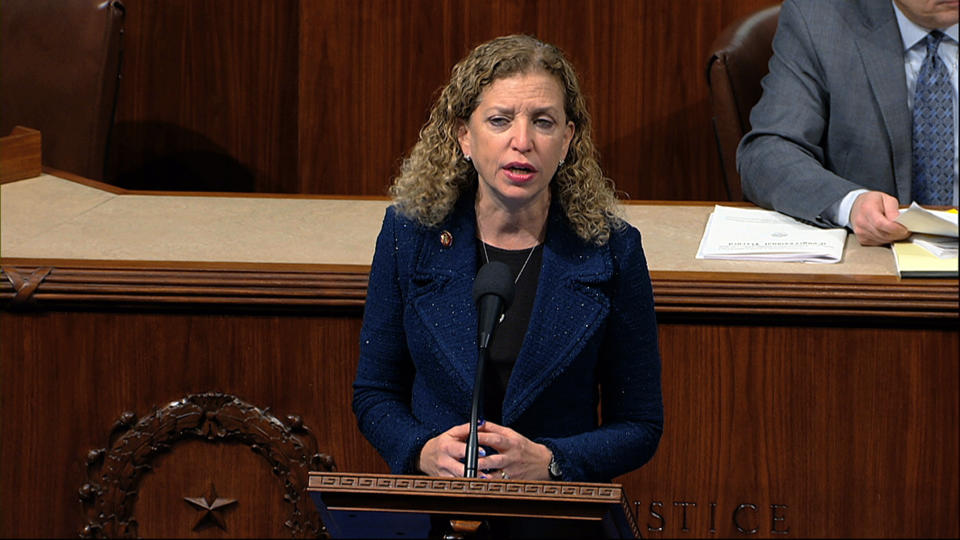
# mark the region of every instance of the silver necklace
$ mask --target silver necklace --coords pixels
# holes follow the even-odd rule
[[[530,250],[520,270],[515,278],[514,283],[516,284],[518,281],[520,276],[523,272],[532,256],[532,255],[538,244],[535,244]],[[487,252],[486,243],[483,237],[482,231],[480,231],[478,226],[478,230],[480,233],[482,250],[484,255],[485,263],[489,263],[489,257]]]

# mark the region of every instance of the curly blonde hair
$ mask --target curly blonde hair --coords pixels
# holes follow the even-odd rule
[[[473,166],[464,159],[457,138],[459,124],[467,121],[480,102],[482,91],[494,81],[518,74],[541,70],[555,77],[563,90],[565,114],[575,125],[574,135],[562,167],[558,169],[551,183],[551,194],[558,199],[576,234],[587,242],[602,245],[608,241],[611,229],[623,226],[613,182],[603,176],[591,134],[591,120],[574,69],[558,48],[526,35],[511,35],[496,38],[476,47],[452,69],[451,78],[432,107],[428,120],[419,133],[419,140],[405,159],[389,190],[394,204],[400,213],[428,227],[437,226],[447,217],[464,191],[477,186],[477,174]]]

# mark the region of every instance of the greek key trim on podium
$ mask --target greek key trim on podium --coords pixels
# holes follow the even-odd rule
[[[326,473],[322,475],[310,475],[309,488],[321,488],[326,491],[339,489],[352,492],[360,492],[437,494],[492,495],[500,497],[511,496],[530,498],[545,496],[567,500],[617,503],[620,499],[622,491],[618,485],[565,482],[548,482],[497,480],[478,480],[458,478],[443,478],[397,475],[367,475],[347,473]]]

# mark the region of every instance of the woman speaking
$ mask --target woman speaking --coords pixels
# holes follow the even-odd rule
[[[463,477],[478,352],[478,315],[472,292],[477,269],[494,260],[507,265],[516,295],[491,338],[483,395],[483,418],[477,430],[480,476],[489,478],[607,482],[648,462],[657,448],[663,424],[659,353],[653,295],[639,232],[620,217],[612,183],[602,175],[591,134],[590,118],[573,67],[557,48],[528,36],[512,35],[482,43],[456,65],[391,188],[392,203],[383,220],[370,273],[352,405],[361,430],[396,473]]]

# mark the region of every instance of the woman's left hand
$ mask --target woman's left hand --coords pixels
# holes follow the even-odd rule
[[[495,449],[498,453],[478,459],[478,469],[485,470],[490,470],[489,477],[495,479],[540,480],[549,480],[548,467],[553,454],[546,446],[534,442],[512,429],[487,421],[478,428],[478,444]]]

